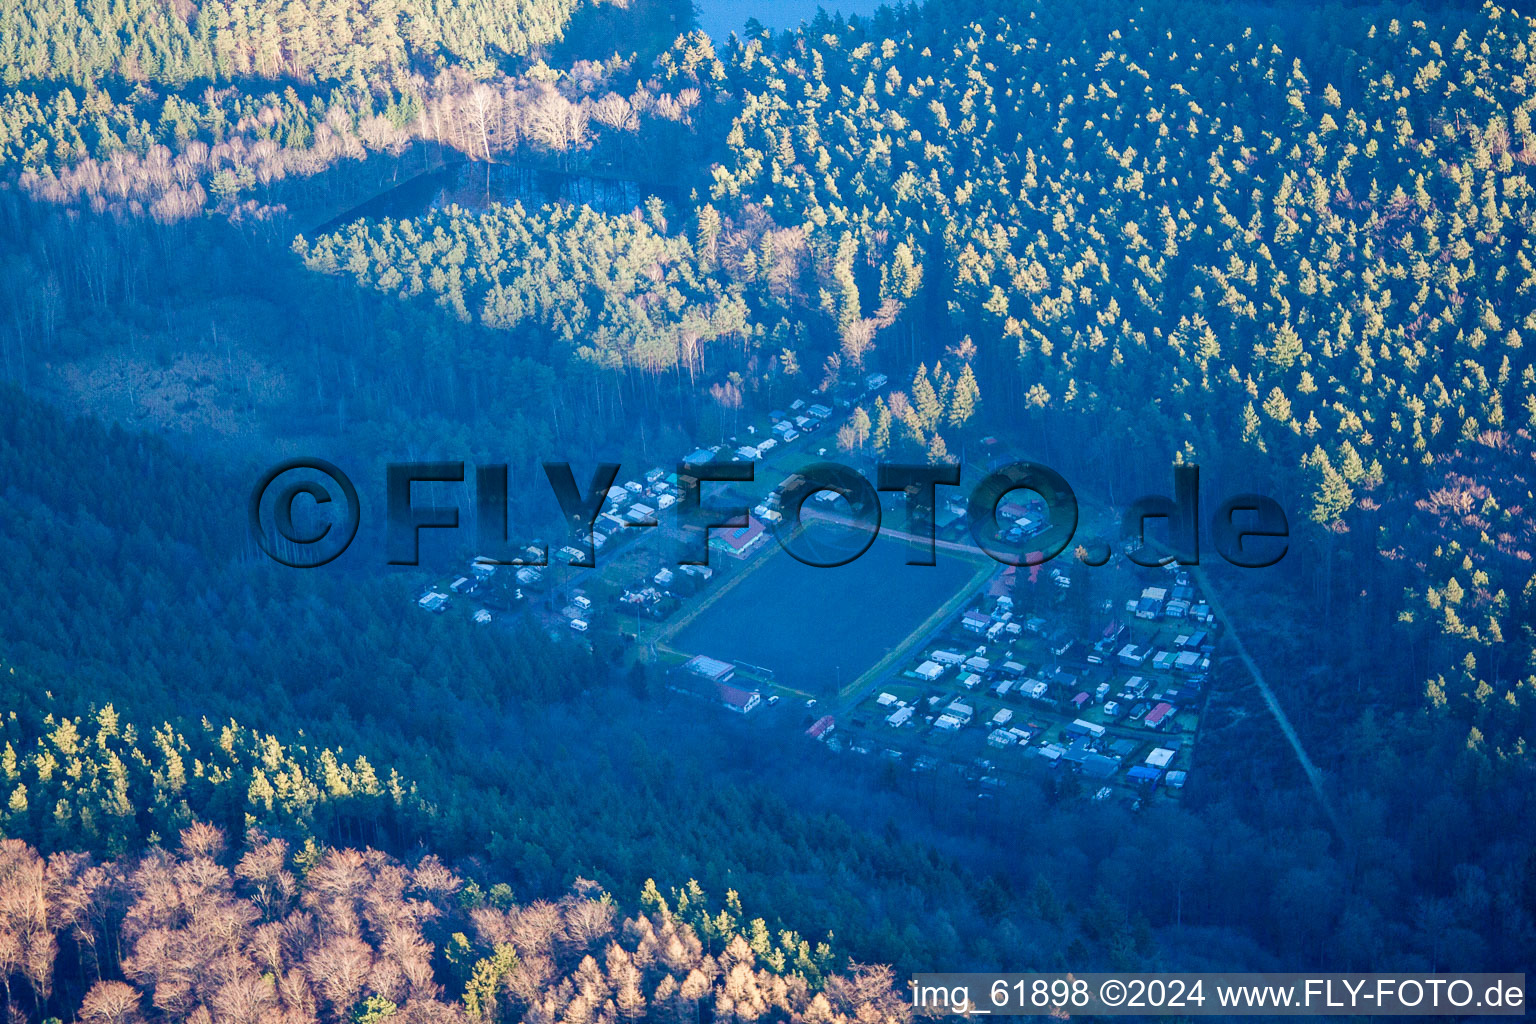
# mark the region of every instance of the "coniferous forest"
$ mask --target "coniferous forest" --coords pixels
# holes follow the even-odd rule
[[[711,39],[679,0],[0,0],[0,935],[0,998],[12,1022],[497,1022],[904,1021],[903,978],[923,970],[1522,970],[1536,958],[1536,18],[1492,3],[933,0]],[[442,458],[507,462],[513,520],[527,536],[558,533],[539,463],[555,458],[664,466],[801,396],[856,391],[844,427],[818,441],[849,462],[973,460],[990,445],[1045,462],[1111,503],[1168,490],[1172,463],[1197,463],[1210,494],[1261,491],[1290,511],[1287,557],[1261,578],[1208,565],[1251,666],[1221,648],[1192,778],[1178,802],[1093,802],[1057,772],[988,796],[720,714],[669,686],[665,668],[612,627],[578,639],[525,617],[495,630],[414,607],[429,568],[385,571],[381,521],[365,522],[355,557],[299,573],[262,556],[243,517],[250,483],[283,456],[320,451],[359,467]],[[1278,692],[1305,764],[1265,708]],[[1093,570],[1063,565],[1083,594]]]

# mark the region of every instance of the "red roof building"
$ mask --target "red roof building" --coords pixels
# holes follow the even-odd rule
[[[729,709],[744,714],[751,712],[761,703],[761,697],[759,692],[746,690],[721,682],[717,687],[717,692],[723,704]]]
[[[814,739],[821,740],[835,729],[835,721],[832,715],[824,715],[806,730],[806,734]]]
[[[763,523],[754,517],[749,517],[748,525],[744,527],[723,529],[715,533],[710,541],[713,546],[736,558],[744,558],[763,542],[766,536]]]
[[[1161,702],[1148,712],[1143,722],[1147,727],[1156,728],[1160,726],[1164,720],[1173,710],[1172,705],[1166,702]]]

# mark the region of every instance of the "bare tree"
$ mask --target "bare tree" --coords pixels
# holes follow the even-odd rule
[[[141,1014],[139,993],[129,985],[118,981],[103,981],[94,985],[85,996],[79,1011],[79,1020],[84,1024],[135,1024],[143,1019]]]
[[[471,131],[478,140],[482,160],[491,161],[491,135],[497,132],[501,119],[502,95],[486,83],[479,83],[470,92],[464,107]]]
[[[361,996],[373,964],[371,950],[362,940],[354,936],[347,935],[330,939],[305,960],[304,968],[310,979],[338,1015],[346,1013]]]
[[[0,840],[0,970],[4,971],[5,987],[9,1002],[11,973],[19,972],[31,987],[36,1002],[46,1000],[51,991],[52,967],[56,951],[54,932],[49,928],[45,863],[35,851],[19,840]]]
[[[592,118],[602,125],[615,131],[627,133],[633,133],[638,127],[638,119],[634,109],[628,100],[614,93],[608,93],[592,104],[591,110]]]

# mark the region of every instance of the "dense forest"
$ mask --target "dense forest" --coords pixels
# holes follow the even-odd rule
[[[523,1020],[603,1022],[688,1019],[755,1020],[767,1015],[798,1022],[899,1021],[911,1016],[885,968],[857,968],[848,975],[824,974],[816,963],[793,961],[768,933],[762,918],[748,921],[733,893],[715,913],[696,885],[664,895],[651,885],[643,896],[643,911],[627,918],[597,883],[579,877],[560,899],[514,904],[509,887],[462,878],[429,854],[408,865],[374,850],[291,850],[283,841],[252,832],[236,855],[218,829],[199,823],[150,853],[99,862],[81,853],[43,857],[19,840],[0,840],[0,947],[5,950],[7,1004],[41,1014],[54,1005],[78,1006],[77,1019],[92,1024],[124,1024],[151,1019],[315,1019],[329,1021],[474,1021],[514,1015]]]
[[[1536,818],[1530,743],[1536,732],[1535,336],[1536,20],[1493,4],[1267,6],[1192,0],[1132,7],[1109,0],[960,0],[710,40],[677,4],[586,2],[85,3],[59,18],[0,0],[0,586],[0,714],[0,950],[7,1009],[22,1016],[111,1022],[240,1018],[698,1019],[701,1002],[742,1018],[903,1020],[889,972],[951,967],[1505,969],[1536,959]],[[342,451],[355,461],[492,455],[510,462],[514,494],[550,454],[662,462],[727,433],[736,414],[854,385],[876,370],[890,377],[831,441],[847,455],[953,458],[989,434],[1111,501],[1166,487],[1170,461],[1196,461],[1212,486],[1273,492],[1292,513],[1292,551],[1264,582],[1209,568],[1260,669],[1279,691],[1321,777],[1298,767],[1235,659],[1209,709],[1198,776],[1181,805],[1132,814],[1044,777],[981,808],[959,786],[831,756],[701,715],[609,632],[578,645],[529,626],[495,634],[409,608],[422,576],[345,560],[327,572],[287,573],[260,558],[240,516],[244,487],[278,452]],[[531,198],[348,218],[345,211],[392,186],[463,162],[630,183],[645,197],[623,212]],[[536,530],[552,517],[519,498],[512,515]]]
[[[159,85],[179,89],[193,84],[287,79],[302,82],[362,82],[436,70],[451,62],[483,75],[495,69],[499,63],[559,39],[575,5],[570,2],[408,2],[286,2],[280,5],[212,0],[207,3],[73,3],[47,12],[10,0],[0,10],[0,35],[4,48],[0,75],[11,88],[23,82],[64,82],[80,85]]]

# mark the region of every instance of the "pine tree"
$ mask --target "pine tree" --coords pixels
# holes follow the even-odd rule
[[[1366,469],[1358,452],[1349,441],[1345,439],[1340,446],[1340,462],[1339,471],[1346,482],[1352,485],[1360,483],[1366,476]]]
[[[1282,368],[1290,368],[1302,354],[1304,347],[1302,340],[1289,323],[1283,323],[1270,346],[1268,354],[1269,361]]]
[[[964,426],[975,414],[980,395],[979,388],[970,364],[966,363],[956,384],[950,402],[947,420],[948,425],[959,428]]]
[[[1287,423],[1291,420],[1292,407],[1290,402],[1281,389],[1277,386],[1272,389],[1263,406],[1264,412],[1273,419],[1282,423]]]
[[[1320,446],[1315,448],[1308,461],[1318,479],[1313,494],[1312,521],[1321,525],[1331,525],[1340,519],[1353,503],[1353,492],[1344,477],[1335,469],[1327,455]]]
[[[786,347],[781,350],[780,359],[780,367],[783,374],[787,377],[794,377],[799,375],[801,370],[797,354],[791,349]]]
[[[1253,444],[1262,451],[1266,450],[1262,437],[1262,425],[1258,414],[1252,402],[1248,402],[1244,408],[1243,417],[1242,440],[1246,443]]]
[[[906,242],[900,242],[895,248],[887,277],[889,294],[903,302],[909,302],[917,293],[922,283],[922,273],[914,258],[912,251]]]
[[[939,422],[943,411],[937,395],[928,375],[926,365],[920,365],[912,385],[912,397],[915,416],[923,431],[932,430]]]
[[[720,215],[712,205],[706,204],[698,210],[695,238],[695,250],[700,259],[701,265],[707,267],[714,263],[716,252],[716,247],[722,226]]]
[[[849,421],[853,428],[856,447],[863,448],[869,441],[872,429],[870,417],[863,407],[859,406],[855,408],[854,412]]]
[[[892,429],[892,415],[883,398],[877,396],[876,403],[877,411],[872,436],[872,446],[877,454],[886,454],[890,449]]]

